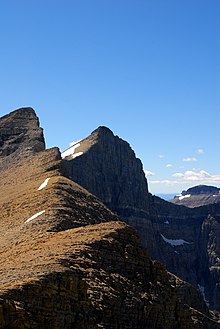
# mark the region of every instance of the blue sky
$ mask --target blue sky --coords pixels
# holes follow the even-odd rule
[[[44,129],[48,147],[58,146],[63,150],[73,141],[83,138],[100,125],[106,125],[116,134],[129,142],[136,154],[142,161],[148,177],[149,188],[152,193],[175,193],[194,185],[205,184],[220,186],[220,128],[220,43],[219,39],[220,25],[220,0],[125,0],[77,0],[43,0],[2,0],[0,4],[0,92],[0,116],[22,106],[32,106],[40,118],[41,125]]]

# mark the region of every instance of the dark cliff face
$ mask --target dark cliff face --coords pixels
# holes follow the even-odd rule
[[[154,227],[160,235],[160,242],[158,239],[158,245],[161,252],[157,257],[160,261],[164,263],[169,270],[200,289],[204,294],[207,301],[211,308],[220,309],[220,300],[216,297],[219,293],[220,288],[218,283],[220,278],[219,267],[220,266],[219,259],[220,251],[219,247],[220,243],[219,227],[220,223],[220,205],[219,203],[196,208],[190,208],[174,205],[153,196],[153,205],[157,212],[157,216],[153,217]]]
[[[220,310],[220,301],[211,296],[218,294],[214,291],[219,290],[217,282],[218,274],[213,275],[213,268],[210,264],[210,253],[207,248],[209,238],[203,234],[203,226],[210,214],[219,222],[220,218],[219,205],[191,209],[173,204],[165,201],[148,193],[147,184],[140,160],[136,158],[128,143],[123,141],[106,128],[100,127],[87,138],[79,142],[75,152],[79,152],[77,157],[70,155],[66,157],[64,151],[64,163],[69,177],[100,198],[105,204],[139,232],[143,245],[149,252],[152,258],[159,260],[166,265],[167,269],[205,292],[211,306]],[[219,251],[215,250],[219,258]],[[211,286],[209,281],[214,282]],[[215,266],[219,266],[216,261]]]
[[[8,164],[11,161],[15,161],[19,158],[25,157],[45,149],[45,143],[42,128],[39,127],[39,120],[35,113],[33,109],[28,107],[16,110],[0,118],[0,165],[4,162]]]
[[[202,232],[201,237],[203,242],[207,247],[208,262],[210,271],[210,279],[207,284],[207,299],[210,300],[210,305],[217,306],[216,308],[220,310],[220,283],[219,285],[220,277],[220,218],[216,216],[214,217],[209,215],[202,225]],[[218,207],[218,214],[220,211],[220,207]]]
[[[148,212],[148,188],[146,179],[143,170],[141,161],[135,157],[135,153],[131,148],[129,144],[113,134],[110,129],[103,127],[99,127],[87,138],[81,141],[75,152],[84,152],[81,156],[74,158],[70,155],[64,158],[68,175],[95,195],[114,211],[117,211],[118,214],[140,212]]]
[[[0,262],[0,328],[5,329],[13,328],[60,329],[93,329],[101,328],[105,329],[128,328],[141,329],[145,328],[158,329],[215,329],[220,328],[218,320],[208,309],[198,291],[188,284],[168,273],[160,263],[151,260],[141,245],[137,233],[129,226],[121,221],[94,196],[76,183],[64,176],[65,170],[58,148],[34,152],[24,157],[17,157],[17,163],[10,161],[8,165],[0,168],[0,203],[1,215],[0,248],[1,255]],[[9,159],[9,155],[5,155],[4,160]]]

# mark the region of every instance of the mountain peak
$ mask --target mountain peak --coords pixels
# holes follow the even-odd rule
[[[0,161],[1,163],[5,161],[7,156],[7,164],[10,160],[14,161],[19,158],[28,155],[41,151],[45,149],[45,143],[42,129],[39,125],[39,120],[33,108],[29,107],[23,107],[25,108],[20,108],[0,118]]]
[[[65,166],[69,176],[75,181],[95,195],[100,199],[111,209],[121,216],[125,212],[135,213],[144,211],[148,213],[148,187],[147,182],[140,159],[136,158],[135,154],[128,142],[125,141],[119,137],[114,135],[110,129],[104,126],[100,126],[95,130],[86,138],[81,141],[76,152],[82,152],[83,156],[71,156],[66,158]]]
[[[113,138],[114,134],[113,133],[108,127],[104,126],[100,126],[92,132],[91,135],[98,135],[99,137],[102,136],[112,136]]]
[[[38,124],[39,122],[38,118],[34,109],[30,107],[21,107],[23,108],[19,108],[2,117],[1,120],[6,119],[11,119],[15,120],[19,118],[19,119],[23,118],[24,120],[31,119],[29,118],[37,119]]]
[[[186,191],[182,191],[182,194],[183,196],[188,194],[195,195],[203,194],[218,193],[220,190],[220,189],[214,186],[202,185],[198,185],[190,188]]]

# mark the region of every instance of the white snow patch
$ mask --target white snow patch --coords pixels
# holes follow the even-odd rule
[[[45,186],[46,187],[50,178],[46,178],[44,182],[39,186],[38,190],[42,190]]]
[[[218,195],[213,195],[213,197],[216,197]]]
[[[24,222],[27,223],[36,218],[45,212],[45,210],[44,210],[42,211],[41,211],[37,213],[31,217],[29,219]]]
[[[186,194],[188,195],[181,196],[180,195],[179,200],[183,200],[182,199],[191,197],[191,194]]]
[[[186,244],[190,244],[190,242],[188,242],[182,239],[169,239],[165,238],[162,234],[160,234],[164,241],[168,243],[173,246],[178,246]]]
[[[165,224],[169,224],[169,221],[168,220],[163,223]]]
[[[77,143],[73,145],[65,151],[61,153],[61,157],[64,158],[70,155],[74,155],[75,151],[75,149],[79,147],[80,145],[80,143]]]
[[[79,141],[74,141],[70,143],[69,144],[70,147],[76,145],[74,144],[78,144],[81,140],[77,140]]]
[[[74,154],[73,153],[72,158],[75,158],[82,155],[83,153],[84,152],[79,152]]]

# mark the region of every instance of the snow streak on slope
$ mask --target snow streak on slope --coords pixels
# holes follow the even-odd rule
[[[31,217],[29,219],[24,222],[27,223],[36,218],[45,212],[45,210],[44,210],[42,211],[41,211],[37,213]]]
[[[68,156],[72,155],[72,158],[74,158],[83,154],[83,152],[81,152],[75,153],[75,149],[79,147],[80,145],[81,144],[77,142],[77,143],[73,145],[65,151],[61,153],[61,156],[63,159]]]
[[[183,196],[181,195],[179,198],[179,200],[181,200],[185,198],[189,198],[191,195],[192,194],[188,194]]]
[[[38,190],[42,190],[45,186],[46,187],[50,178],[46,178],[48,179],[44,179],[46,180],[42,183],[38,189]]]
[[[169,239],[165,238],[162,234],[160,234],[164,241],[173,246],[178,246],[186,244],[190,244],[190,242],[188,242],[182,239]]]

